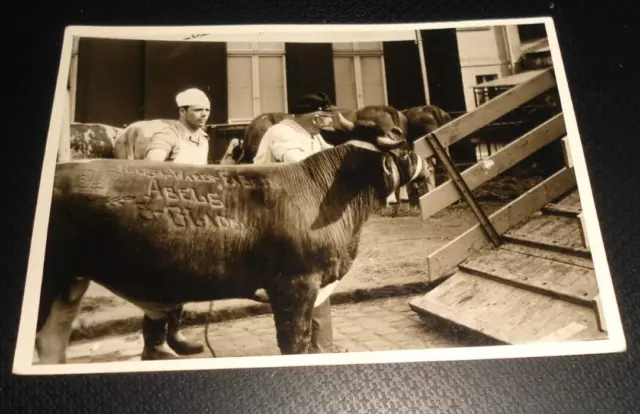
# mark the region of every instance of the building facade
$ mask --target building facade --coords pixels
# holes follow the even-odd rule
[[[188,42],[83,38],[77,42],[75,73],[70,81],[73,122],[99,122],[119,126],[141,119],[175,117],[173,97],[180,89],[197,87],[207,92],[213,103],[211,122],[215,124],[246,123],[261,113],[285,111],[299,95],[314,92],[326,92],[338,106],[349,108],[375,104],[389,104],[401,109],[426,103],[418,42],[412,41],[318,43],[272,42],[248,43],[234,42]],[[443,76],[442,72],[450,72],[452,65],[459,70],[458,53],[455,29],[423,32],[430,99],[448,110],[464,110],[456,100],[442,97],[461,93],[459,76]]]
[[[552,65],[548,40],[544,25],[524,25],[520,26],[487,27],[460,29],[456,32],[460,50],[460,58],[466,110],[470,111],[514,87],[531,79],[542,71]],[[534,127],[557,112],[557,108],[545,101],[550,95],[545,94],[498,119],[473,134],[470,141],[475,148],[475,161],[485,159],[501,149],[511,141]]]
[[[473,85],[513,74],[522,49],[522,26],[429,30],[420,32],[422,42],[408,40],[376,42],[307,43],[285,42],[212,42],[133,40],[94,38],[81,38],[76,44],[69,85],[71,122],[100,123],[121,127],[141,119],[173,118],[177,116],[174,97],[181,90],[194,86],[206,92],[212,103],[210,124],[220,126],[237,125],[239,130],[259,114],[267,112],[286,112],[298,96],[309,93],[324,92],[340,107],[349,108],[380,104],[387,104],[402,109],[431,103],[457,116],[475,107]],[[216,146],[214,141],[213,151],[219,154],[226,141]],[[427,81],[425,86],[421,59],[423,55]]]

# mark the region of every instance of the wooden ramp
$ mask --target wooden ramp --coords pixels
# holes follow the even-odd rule
[[[424,158],[438,156],[451,179],[420,197],[421,217],[425,219],[464,198],[478,216],[478,224],[427,256],[429,280],[442,282],[434,290],[410,303],[412,309],[426,319],[434,317],[481,334],[489,339],[510,344],[552,341],[598,339],[606,337],[606,326],[603,321],[597,285],[588,240],[585,236],[581,206],[563,112],[559,112],[520,136],[487,159],[459,173],[445,152],[446,148],[537,97],[557,87],[554,72],[551,68],[535,75],[532,79],[513,87],[416,141],[414,145],[417,153]],[[565,167],[486,218],[471,192],[556,140],[561,140],[564,154]]]
[[[486,248],[478,251],[457,266],[456,272],[428,294],[411,302],[410,307],[421,316],[436,317],[491,338],[500,343],[517,344],[544,341],[584,340],[606,338],[605,326],[600,319],[598,289],[590,251],[583,230],[579,195],[574,186],[574,190],[554,200],[519,224],[502,234],[503,243],[500,248]]]

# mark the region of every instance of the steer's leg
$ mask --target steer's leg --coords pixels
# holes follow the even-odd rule
[[[426,159],[427,163],[427,167],[428,173],[427,181],[428,191],[433,191],[436,187],[436,170],[435,166],[436,160],[436,156],[431,156]]]
[[[42,328],[38,333],[36,337],[36,348],[40,364],[61,364],[66,363],[66,351],[68,347],[72,324],[76,316],[82,298],[88,288],[90,281],[86,279],[72,279],[52,300],[46,320]]]
[[[168,313],[168,326],[167,343],[173,351],[180,355],[190,355],[202,353],[204,350],[204,345],[197,341],[188,341],[180,331],[180,325],[183,311],[183,307],[182,305]]]
[[[304,354],[309,353],[312,327],[313,306],[317,296],[320,284],[320,276],[315,274],[310,276],[296,277],[292,279],[279,279],[268,291],[272,306],[277,333],[277,342],[282,354]]]

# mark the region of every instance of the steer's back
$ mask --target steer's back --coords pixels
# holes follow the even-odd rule
[[[115,140],[113,153],[115,158],[122,159],[144,159],[147,145],[152,136],[156,133],[178,122],[177,120],[165,119],[155,119],[151,120],[145,120],[137,121],[128,126],[119,133]]]

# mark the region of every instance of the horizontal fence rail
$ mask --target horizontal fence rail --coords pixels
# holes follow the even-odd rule
[[[566,134],[566,130],[563,113],[560,113],[515,140],[491,156],[487,160],[478,163],[464,171],[461,175],[470,190],[474,190],[545,146]],[[420,207],[422,218],[427,219],[442,210],[461,199],[461,192],[452,180],[448,180],[435,189],[420,197]],[[493,161],[493,166],[487,169],[485,162]]]
[[[557,85],[553,68],[549,68],[530,80],[512,88],[475,109],[462,115],[432,132],[438,139],[442,146],[446,148],[504,115]],[[435,154],[425,135],[414,142],[414,148],[419,155],[424,158],[430,157]]]
[[[489,216],[489,220],[493,223],[498,234],[502,235],[510,229],[523,222],[535,212],[541,209],[550,202],[568,191],[576,185],[576,177],[573,167],[565,167],[556,173]],[[434,281],[446,276],[450,271],[476,252],[490,244],[490,240],[479,223],[463,234],[452,240],[428,256],[428,273],[430,281]]]

